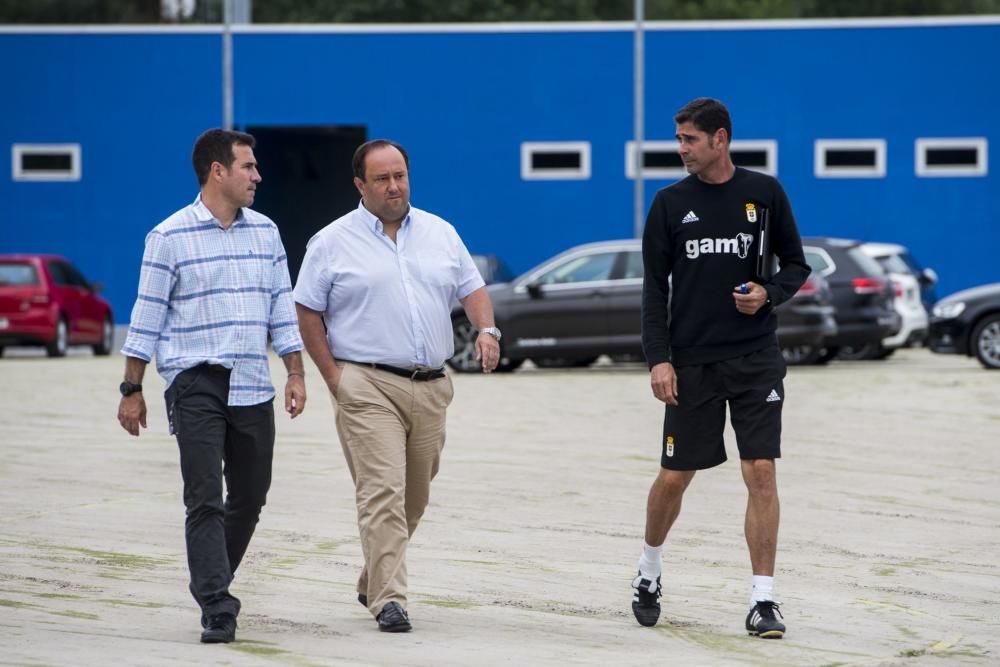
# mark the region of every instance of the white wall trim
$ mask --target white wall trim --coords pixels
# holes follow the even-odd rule
[[[673,168],[669,167],[653,168],[643,167],[643,180],[660,179],[673,179],[686,177],[689,173],[683,165]],[[651,140],[642,142],[643,152],[652,152],[650,151],[677,153],[679,143],[675,140]],[[625,176],[632,181],[636,178],[635,169],[636,159],[635,161],[636,146],[634,141],[627,141],[625,147]]]
[[[916,138],[915,143],[915,172],[918,177],[980,177],[988,175],[988,140],[984,137],[970,137],[966,138]],[[977,163],[973,165],[958,165],[952,166],[927,164],[927,149],[944,148],[964,150],[973,149],[977,151]]]
[[[884,178],[886,174],[886,161],[887,145],[885,139],[817,139],[814,143],[814,175],[818,178]],[[875,164],[871,166],[826,166],[826,153],[828,149],[841,150],[874,150]]]
[[[79,143],[65,144],[38,144],[14,143],[11,150],[12,177],[13,181],[78,181],[82,179],[81,147]],[[66,170],[32,170],[24,171],[22,163],[22,156],[36,154],[51,154],[54,153],[64,153],[70,155],[70,168]]]
[[[350,34],[373,33],[502,33],[631,32],[635,29],[633,21],[582,21],[573,22],[434,23],[414,24],[240,24],[231,26],[234,33],[309,33]],[[682,32],[716,30],[775,30],[937,27],[1000,25],[1000,15],[970,15],[964,16],[886,17],[854,18],[691,21],[646,21],[643,29],[648,32]],[[65,24],[61,25],[0,25],[0,34],[96,34],[149,33],[222,33],[222,24],[196,24],[174,25],[150,24]]]
[[[562,141],[558,142],[521,142],[521,179],[526,180],[588,180],[591,176],[591,143],[584,141]],[[538,169],[533,166],[532,156],[541,153],[564,153],[567,152],[577,152],[580,157],[580,168],[548,168]]]

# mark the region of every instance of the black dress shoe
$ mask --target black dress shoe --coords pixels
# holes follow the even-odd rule
[[[208,621],[207,627],[203,631],[201,635],[201,643],[229,643],[235,640],[235,632],[237,625],[235,617],[229,613],[222,613],[211,617]]]
[[[402,632],[407,632],[411,630],[411,625],[406,611],[396,602],[389,602],[383,608],[377,619],[380,631],[397,633]]]
[[[367,608],[368,604],[368,600],[366,595],[362,593],[358,593],[357,598],[358,602]]]

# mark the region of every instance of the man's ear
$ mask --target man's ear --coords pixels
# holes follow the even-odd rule
[[[359,193],[363,198],[365,193],[364,188],[364,181],[358,177],[354,177],[353,181],[355,186]]]
[[[220,163],[216,161],[212,163],[210,169],[210,176],[217,180],[221,179],[224,177],[227,170],[225,166]]]

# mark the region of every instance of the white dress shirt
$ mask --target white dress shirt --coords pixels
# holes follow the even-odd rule
[[[328,344],[335,359],[388,364],[405,368],[440,367],[455,352],[450,312],[455,298],[462,299],[483,286],[484,282],[454,227],[439,217],[412,206],[398,231],[395,244],[384,232],[382,222],[362,205],[329,224],[310,239],[294,291],[294,300],[307,308],[324,313]]]

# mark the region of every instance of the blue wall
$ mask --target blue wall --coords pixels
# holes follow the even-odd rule
[[[412,202],[452,220],[473,252],[496,252],[518,272],[579,242],[632,236],[633,183],[624,174],[624,147],[632,132],[632,35],[626,28],[577,32],[564,27],[548,32],[285,32],[252,30],[235,34],[236,125],[366,125],[369,137],[388,136],[406,144],[412,156]],[[1000,108],[1000,18],[995,24],[863,27],[800,23],[792,27],[724,24],[714,29],[680,29],[675,23],[653,28],[646,35],[646,138],[671,140],[673,111],[694,96],[721,97],[733,111],[735,139],[775,139],[778,143],[778,176],[789,193],[803,234],[824,234],[903,243],[941,275],[940,294],[999,279],[1000,218],[987,195],[999,191],[996,171],[975,178],[917,178],[914,167],[914,140],[919,137],[986,137],[996,144],[995,110]],[[143,239],[149,228],[194,197],[198,189],[189,163],[192,141],[203,129],[221,124],[221,39],[218,33],[178,31],[59,33],[0,31],[0,60],[16,64],[0,71],[0,202],[0,252],[57,252],[71,257],[91,279],[104,283],[119,322],[127,320],[134,296]],[[817,179],[813,174],[813,141],[818,138],[884,138],[887,142],[887,176],[880,179]],[[590,141],[593,173],[588,181],[525,181],[520,178],[520,143],[526,141]],[[76,183],[15,182],[11,178],[11,143],[81,143],[84,178]],[[668,181],[648,180],[646,201]]]

